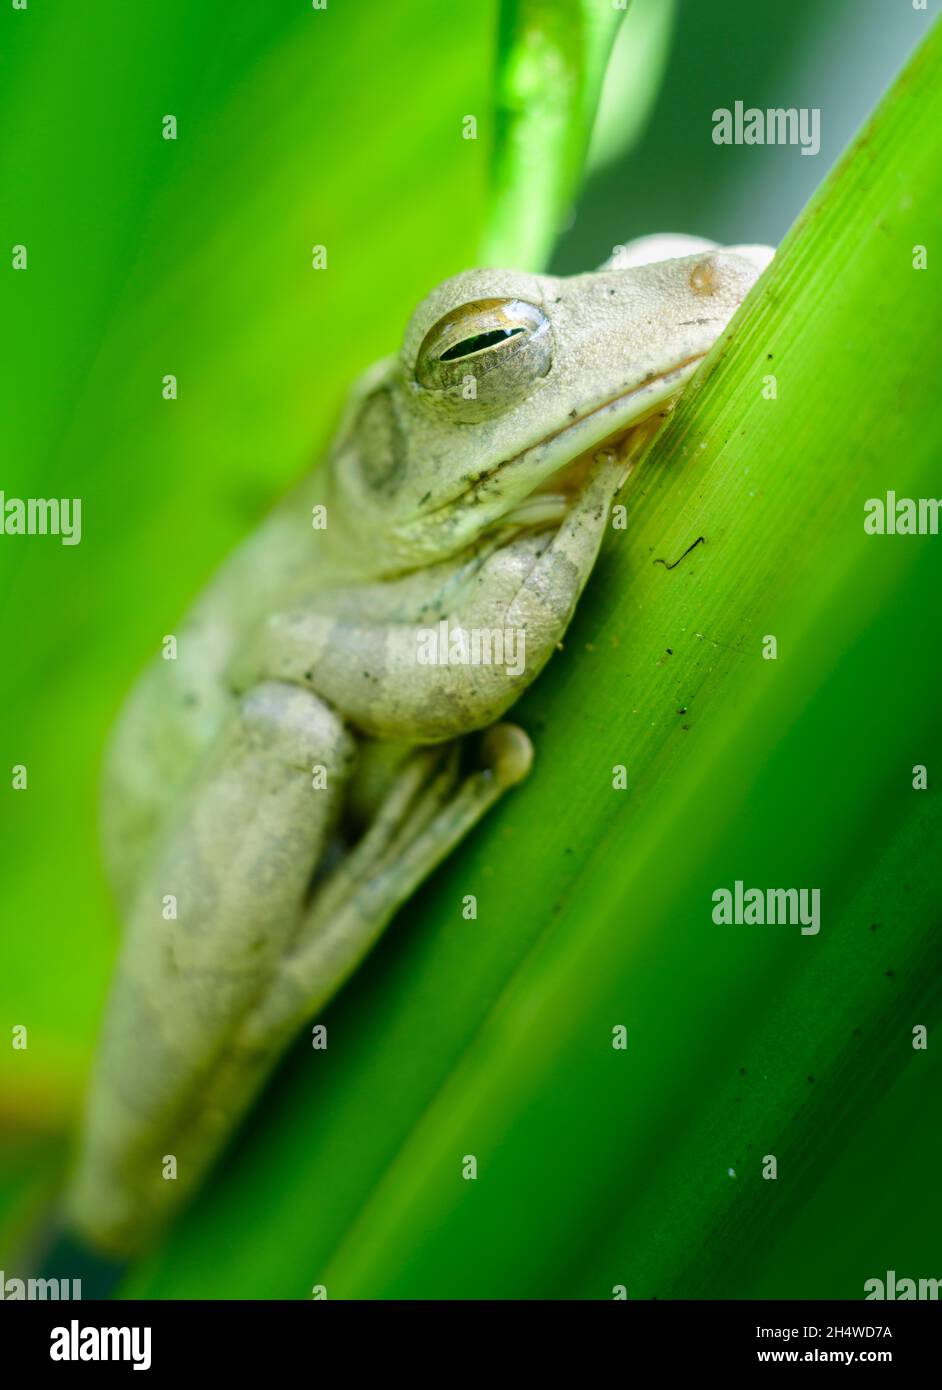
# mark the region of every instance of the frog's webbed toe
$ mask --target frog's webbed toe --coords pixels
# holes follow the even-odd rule
[[[267,1013],[255,1020],[260,1031],[281,1030],[288,1037],[334,994],[378,938],[394,913],[509,788],[525,778],[532,763],[532,747],[526,734],[516,725],[502,724],[487,730],[477,750],[480,767],[461,775],[459,742],[417,750],[406,762],[370,828],[333,873],[317,887],[305,916],[295,949],[286,957],[267,997]]]

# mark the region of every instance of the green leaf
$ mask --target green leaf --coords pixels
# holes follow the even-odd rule
[[[127,1290],[169,1296],[302,1296],[322,1282],[331,1297],[607,1297],[622,1283],[634,1298],[748,1293],[757,1267],[781,1246],[795,1213],[838,1152],[865,1161],[853,1137],[898,1081],[927,1066],[911,1031],[942,1013],[934,885],[940,872],[938,772],[942,743],[935,704],[942,664],[930,619],[941,581],[938,537],[866,535],[863,505],[872,497],[937,495],[942,406],[928,345],[942,314],[940,277],[914,268],[913,247],[939,245],[942,174],[935,133],[942,122],[942,30],[936,28],[805,213],[628,486],[629,529],[613,532],[562,651],[516,711],[537,744],[537,769],[392,926],[373,958],[329,1013],[329,1051],[298,1048],[211,1191]],[[714,924],[713,893],[734,884],[820,889],[822,930]],[[835,1290],[853,1298],[880,1262]],[[477,894],[478,921],[462,920],[462,897]],[[778,1180],[761,1179],[763,1156],[778,1157]],[[913,789],[915,766],[930,767],[929,791]],[[478,1181],[462,1180],[463,1157],[477,1156]],[[614,790],[612,768],[627,766],[629,790]],[[612,1049],[612,1028],[627,1027],[628,1050]]]
[[[581,176],[609,54],[625,10],[587,0],[504,0],[500,11],[490,218],[482,248],[481,263],[536,271],[544,266],[576,192]]]
[[[620,157],[637,142],[645,126],[658,94],[669,53],[676,14],[676,0],[634,0],[623,23],[617,31],[601,91],[587,158],[588,171],[592,173]]]

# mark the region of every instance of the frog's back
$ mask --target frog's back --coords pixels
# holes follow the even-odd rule
[[[122,904],[128,901],[156,838],[204,753],[236,706],[226,675],[244,636],[268,613],[299,592],[314,592],[329,579],[322,532],[313,531],[304,516],[310,480],[267,518],[224,564],[182,623],[171,629],[176,649],[153,659],[136,683],[120,714],[106,754],[102,808],[103,849],[109,875]]]

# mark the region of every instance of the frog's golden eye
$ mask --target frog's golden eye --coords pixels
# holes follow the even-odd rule
[[[536,305],[517,299],[485,299],[462,305],[439,320],[425,336],[417,356],[416,379],[421,386],[468,404],[478,401],[489,406],[498,406],[520,398],[540,378],[546,375],[552,361],[552,336],[548,319]]]
[[[503,327],[479,333],[468,339],[463,339],[440,354],[439,361],[444,362],[458,360],[471,356],[475,356],[486,349],[506,343],[507,339],[523,334],[526,330],[519,325],[512,327]]]

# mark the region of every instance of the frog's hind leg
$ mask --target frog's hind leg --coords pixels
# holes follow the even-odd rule
[[[526,776],[533,755],[528,737],[516,726],[505,724],[492,727],[482,739],[482,766],[462,779],[459,769],[459,742],[416,749],[406,759],[366,832],[340,864],[316,885],[294,937],[294,945],[231,1039],[201,1100],[205,1110],[229,1115],[238,1111],[260,1087],[277,1058],[296,1033],[337,990],[380,935],[388,921],[422,881],[508,788]]]
[[[125,1253],[140,1245],[164,1212],[194,1185],[252,1094],[248,1073],[219,1093],[218,1077],[227,1070],[229,1042],[256,1007],[298,931],[312,876],[334,827],[356,749],[336,712],[310,693],[290,684],[268,681],[246,692],[216,739],[156,849],[128,915],[121,958],[112,989],[69,1208],[74,1221],[93,1243]],[[162,1167],[169,1154],[175,1161],[174,1181],[168,1181]]]
[[[275,1029],[290,1035],[335,993],[375,942],[394,913],[502,795],[528,774],[533,751],[527,735],[514,724],[499,724],[487,731],[481,741],[481,767],[462,778],[458,770],[459,743],[418,750],[408,759],[371,826],[347,857],[313,894],[294,948],[284,959],[277,978],[243,1036],[246,1046]]]
[[[231,1128],[250,1103],[295,1033],[344,982],[401,904],[511,785],[526,776],[533,755],[528,737],[514,725],[493,726],[482,738],[482,767],[461,778],[458,743],[419,748],[407,758],[367,831],[339,865],[318,883],[300,914],[294,909],[285,951],[240,1012],[208,1067],[194,1068],[192,1057],[161,1057],[144,1074],[136,1028],[149,1054],[166,1036],[155,1038],[149,1013],[127,1018],[128,1030],[118,1029],[125,1053],[122,1092],[143,1089],[145,1113],[154,1102],[154,1082],[180,1087],[180,1075],[155,1076],[162,1059],[192,1072],[181,1104],[147,1121],[137,1110],[133,1095],[112,1095],[107,1074],[97,1102],[107,1108],[90,1126],[91,1144],[81,1161],[69,1208],[75,1223],[95,1243],[125,1253],[134,1249],[171,1204],[196,1184]],[[198,971],[195,982],[184,972],[173,982],[163,982],[156,997],[173,1016],[175,1033],[199,1007],[210,1003]],[[160,1160],[170,1154],[178,1160],[177,1182],[164,1182]],[[287,899],[277,914],[269,906],[268,921],[273,928],[289,916]],[[282,863],[278,873],[292,872],[294,891],[298,890],[297,865]],[[139,1132],[119,1134],[114,1121],[134,1127]],[[189,1018],[189,1037],[198,1036],[197,1019]],[[312,700],[298,689],[282,685],[281,690]],[[232,919],[231,930],[243,930],[246,923]],[[134,998],[125,1002],[124,1014],[133,1013]]]

